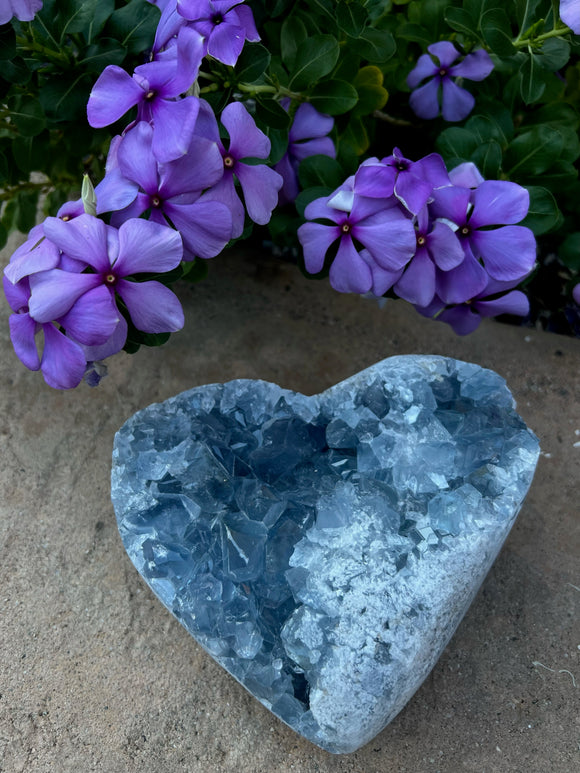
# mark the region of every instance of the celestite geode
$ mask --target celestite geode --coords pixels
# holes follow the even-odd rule
[[[278,717],[315,744],[333,753],[350,752],[369,741],[398,713],[427,676],[466,611],[512,525],[532,479],[539,452],[537,439],[515,412],[513,399],[501,376],[472,364],[433,356],[392,357],[315,396],[307,397],[263,381],[241,380],[198,387],[136,413],[117,433],[113,457],[112,494],[122,540],[135,566],[158,597],[196,639],[228,671]]]

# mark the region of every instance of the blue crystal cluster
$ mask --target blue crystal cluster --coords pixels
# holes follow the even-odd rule
[[[134,415],[116,435],[111,491],[122,539],[134,564],[161,600],[203,647],[271,711],[308,739],[333,753],[350,752],[371,739],[402,707],[425,678],[462,617],[507,534],[532,479],[539,443],[515,412],[513,400],[503,380],[496,373],[444,357],[393,357],[312,398],[264,382],[244,380],[199,387]]]

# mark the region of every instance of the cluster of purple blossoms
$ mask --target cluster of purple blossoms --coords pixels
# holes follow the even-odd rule
[[[462,78],[475,81],[482,81],[492,72],[494,65],[488,53],[482,48],[468,55],[459,64],[453,64],[461,54],[450,41],[441,41],[427,46],[428,53],[419,57],[416,65],[407,77],[407,85],[413,90],[410,96],[410,105],[417,116],[424,119],[432,119],[442,114],[444,119],[450,122],[464,120],[473,108],[476,101],[472,94],[458,85],[453,78]],[[424,85],[418,86],[424,79],[429,79]]]
[[[77,386],[94,363],[120,351],[127,340],[128,325],[119,303],[136,328],[147,333],[175,332],[184,326],[183,312],[177,297],[164,285],[156,281],[139,281],[139,274],[168,272],[180,264],[183,252],[181,236],[169,227],[139,219],[129,219],[118,230],[89,214],[78,214],[78,207],[70,205],[30,231],[28,240],[14,253],[4,272],[4,290],[13,314],[9,317],[10,335],[16,354],[28,369],[42,371],[45,380],[52,388],[67,389]]]
[[[14,17],[21,21],[32,21],[36,13],[42,9],[43,4],[43,0],[3,0],[0,3],[0,25],[7,23]]]
[[[413,304],[420,313],[449,323],[458,334],[467,334],[476,328],[482,317],[507,313],[525,316],[529,310],[526,296],[514,288],[533,268],[536,258],[536,243],[531,229],[517,225],[526,215],[529,207],[529,193],[513,182],[484,180],[473,164],[462,164],[448,174],[441,156],[433,154],[413,163],[396,148],[392,156],[365,161],[356,173],[331,195],[311,202],[304,212],[309,221],[331,221],[332,225],[321,222],[306,222],[297,232],[303,248],[306,269],[311,273],[320,273],[332,243],[338,241],[338,248],[330,265],[329,282],[338,291],[382,296],[389,291]]]

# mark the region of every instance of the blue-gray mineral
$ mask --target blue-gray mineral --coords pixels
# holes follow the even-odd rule
[[[514,402],[501,376],[475,365],[433,356],[407,356],[388,359],[311,398],[262,381],[242,380],[199,387],[137,413],[121,428],[115,440],[112,491],[121,536],[132,561],[158,597],[207,651],[273,713],[312,742],[333,753],[350,752],[369,741],[399,712],[428,674],[459,623],[509,531],[530,484],[539,453],[537,440],[514,410]]]

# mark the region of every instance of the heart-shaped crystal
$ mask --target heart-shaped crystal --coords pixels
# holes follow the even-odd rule
[[[241,380],[199,387],[137,413],[117,433],[113,458],[112,495],[122,539],[131,559],[155,593],[203,647],[273,713],[314,743],[333,753],[350,752],[367,742],[398,713],[428,674],[464,614],[505,539],[530,484],[539,453],[537,440],[514,411],[514,402],[501,376],[474,365],[432,355],[390,358],[311,398],[262,381]]]

